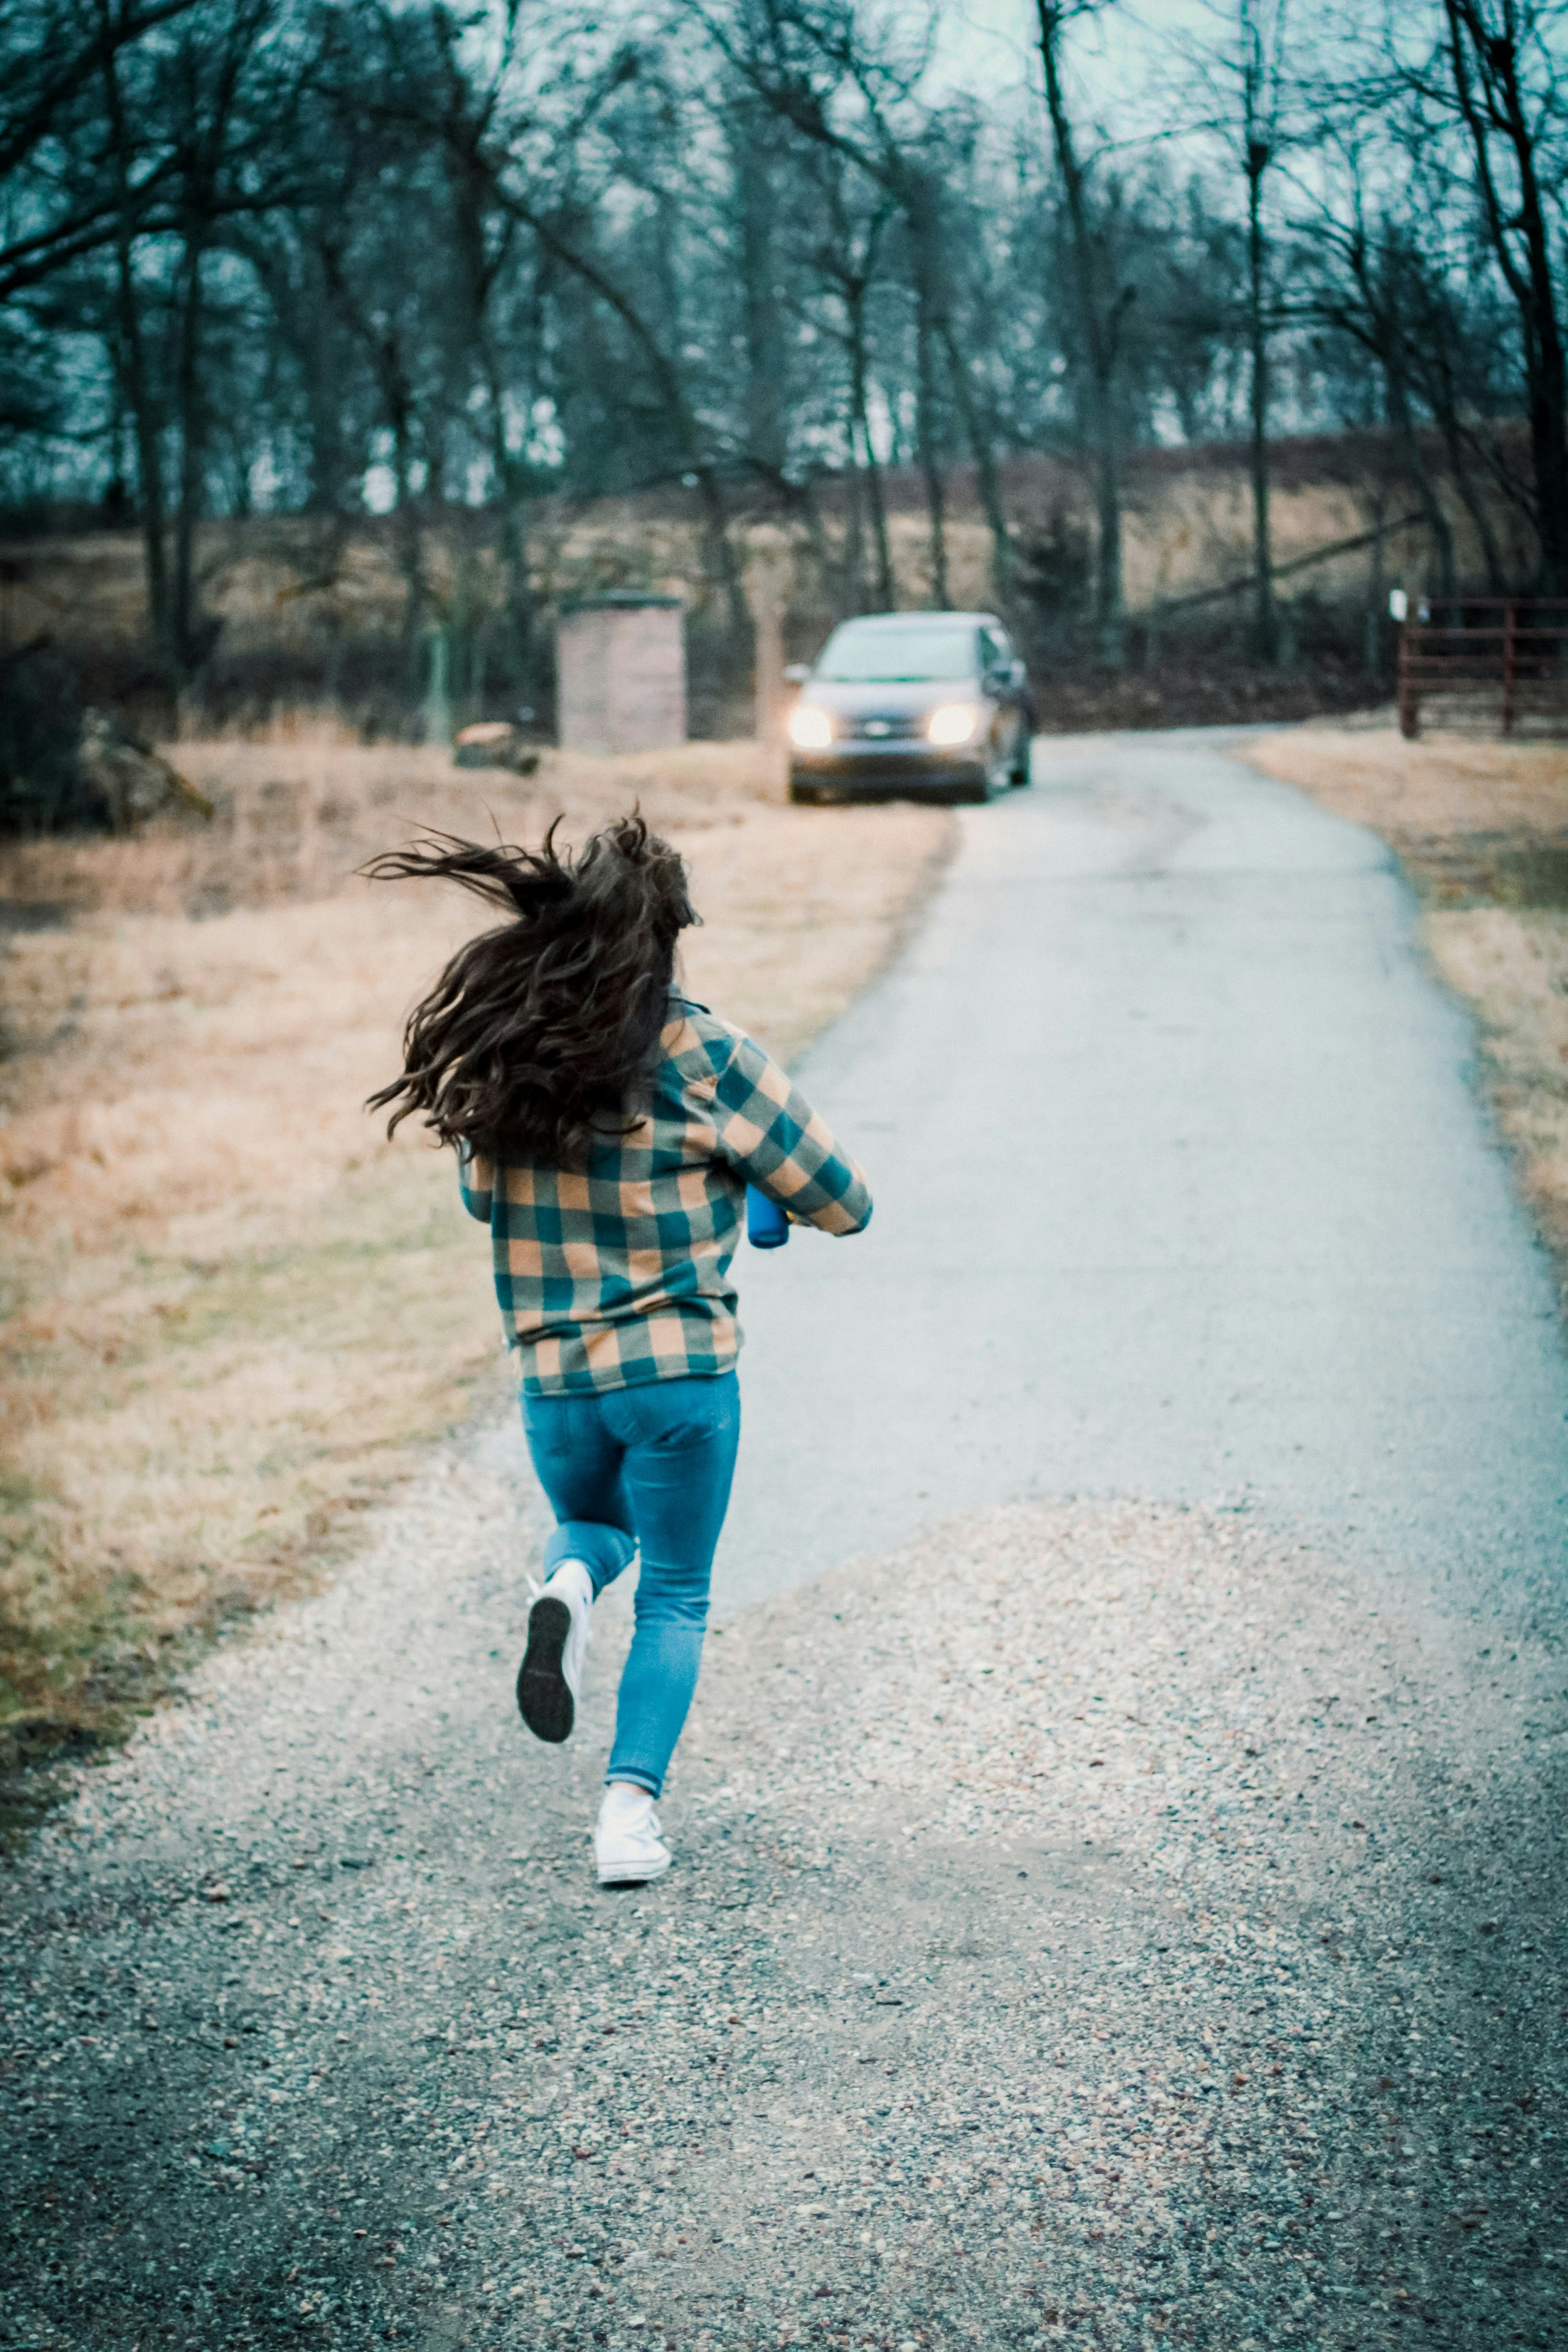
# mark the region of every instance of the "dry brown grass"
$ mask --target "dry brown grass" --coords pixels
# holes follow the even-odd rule
[[[396,642],[407,595],[390,518],[344,535],[335,520],[271,516],[208,520],[196,537],[205,608],[223,622],[223,657],[269,647],[284,665],[321,662],[331,638],[346,645]],[[1123,545],[1127,593],[1132,611],[1247,575],[1252,557],[1251,488],[1245,446],[1142,452],[1129,474]],[[613,586],[654,587],[699,598],[707,593],[705,530],[700,501],[678,491],[587,501],[542,499],[531,508],[530,533],[532,588],[542,605]],[[139,646],[146,627],[142,543],[133,532],[95,532],[10,541],[4,618],[12,642],[67,624],[84,645]],[[1382,504],[1381,466],[1374,443],[1315,436],[1279,445],[1272,507],[1277,561],[1289,562],[1365,531]],[[497,553],[469,514],[461,523],[432,521],[423,538],[426,585],[437,609],[502,608],[505,590]],[[1064,510],[1086,521],[1093,496],[1088,475],[1068,461],[1037,457],[1012,460],[1005,469],[1005,490],[1024,545]],[[955,604],[988,607],[994,595],[992,545],[970,469],[955,468],[948,483],[947,562]],[[918,475],[896,468],[887,476],[890,553],[902,604],[923,602],[931,589],[929,529]],[[1384,595],[1365,548],[1325,561],[1307,577],[1317,594],[1354,606]],[[1438,476],[1461,569],[1474,569],[1482,557],[1466,506]],[[796,593],[807,606],[820,602],[822,584],[808,532],[799,524],[793,532]],[[777,521],[734,518],[731,530],[743,564],[759,529],[776,536]],[[1386,553],[1395,568],[1424,542],[1419,533],[1395,536]],[[1500,499],[1492,512],[1492,528],[1507,547],[1518,520]],[[842,517],[830,488],[824,510],[831,537],[843,530]]]
[[[1523,744],[1435,735],[1408,742],[1392,727],[1364,730],[1309,726],[1258,739],[1247,748],[1252,763],[1279,779],[1300,786],[1333,813],[1373,827],[1402,850],[1427,856],[1446,843],[1504,835],[1517,841],[1548,840],[1568,829],[1568,748],[1561,744]]]
[[[1334,813],[1378,830],[1398,852],[1424,901],[1423,936],[1439,972],[1477,1013],[1494,1109],[1514,1156],[1522,1189],[1557,1263],[1568,1305],[1568,746],[1509,744],[1436,737],[1406,743],[1393,731],[1363,734],[1309,728],[1256,740],[1247,756],[1265,772],[1304,789]]]
[[[12,930],[4,970],[7,1054],[0,1065],[0,1209],[6,1235],[5,1375],[0,1425],[4,1718],[23,1726],[102,1725],[127,1698],[161,1685],[194,1633],[321,1570],[363,1507],[386,1492],[426,1440],[504,1382],[484,1249],[457,1206],[450,1162],[405,1130],[389,1146],[359,1106],[393,1067],[404,1013],[482,912],[455,891],[353,882],[351,867],[421,823],[534,837],[558,808],[573,838],[637,798],[687,854],[708,926],[691,937],[688,983],[791,1059],[872,975],[945,854],[952,819],[929,808],[794,810],[778,803],[771,764],[751,746],[701,745],[663,757],[550,762],[536,780],[458,772],[421,752],[185,744],[180,763],[220,801],[218,824],[139,841],[20,845],[0,865],[0,916],[51,906],[69,910],[63,927]]]
[[[1496,1113],[1512,1149],[1524,1192],[1557,1263],[1564,1304],[1568,1307],[1568,912],[1479,908],[1429,915],[1426,929],[1434,958],[1447,982],[1472,1004],[1481,1024]]]

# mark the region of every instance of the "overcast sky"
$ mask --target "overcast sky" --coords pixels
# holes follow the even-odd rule
[[[1211,38],[1224,17],[1203,0],[1138,0],[1078,21],[1069,28],[1067,46],[1071,69],[1098,111],[1113,100],[1118,110],[1149,103],[1144,95],[1169,54],[1168,42],[1184,31]],[[1032,0],[945,0],[942,19],[942,47],[948,72],[973,87],[980,79],[1016,80],[1037,70],[1037,22]]]
[[[1069,107],[1086,156],[1093,152],[1096,131],[1128,150],[1168,142],[1179,152],[1187,139],[1190,161],[1216,160],[1215,145],[1199,128],[1206,110],[1233,125],[1238,92],[1233,71],[1239,0],[1118,0],[1068,24],[1064,47]],[[1025,88],[1038,99],[1040,78],[1035,0],[941,0],[938,53],[932,79],[939,88],[945,79],[998,99]],[[1277,0],[1275,15],[1285,16],[1288,65],[1301,74],[1316,50],[1326,66],[1346,22],[1343,14],[1313,0],[1310,16],[1303,0]],[[1215,64],[1206,98],[1195,68],[1205,53]],[[1368,16],[1363,30],[1376,31],[1378,0],[1353,0]],[[1410,14],[1418,20],[1423,12],[1414,0]]]

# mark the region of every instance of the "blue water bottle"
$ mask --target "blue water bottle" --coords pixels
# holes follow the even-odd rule
[[[748,1185],[746,1192],[746,1215],[747,1235],[752,1245],[761,1249],[777,1248],[788,1242],[790,1227],[786,1213],[772,1198],[756,1187]]]

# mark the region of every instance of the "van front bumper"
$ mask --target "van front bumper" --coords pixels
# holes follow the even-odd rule
[[[816,752],[791,748],[791,785],[866,793],[895,797],[973,788],[984,782],[987,771],[986,746],[938,747],[922,739],[896,742],[847,739]]]

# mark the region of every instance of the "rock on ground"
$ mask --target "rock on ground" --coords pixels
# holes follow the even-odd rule
[[[630,1611],[620,1591],[601,1604],[583,1725],[563,1751],[530,1743],[510,1700],[537,1523],[484,1436],[450,1447],[344,1581],[221,1653],[121,1758],[91,1772],[5,1889],[3,2344],[71,2352],[398,2345],[538,2352],[816,2346],[1339,2347],[1561,2344],[1568,2253],[1563,2158],[1563,1658],[1554,1640],[1448,1616],[1390,1583],[1354,1583],[1242,1511],[1106,1504],[998,1509],[746,1612],[717,1633],[665,1810],[678,1865],[657,1887],[605,1895],[591,1885],[586,1843]]]

